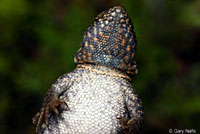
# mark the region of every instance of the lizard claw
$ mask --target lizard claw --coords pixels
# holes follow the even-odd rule
[[[131,130],[130,129],[132,125],[134,122],[134,120],[131,120],[123,118],[119,120],[121,120],[121,123],[123,131],[124,134],[131,134]]]
[[[68,107],[65,101],[64,100],[64,99],[59,98],[59,99],[54,95],[49,98],[51,99],[47,99],[51,101],[49,101],[44,103],[43,107],[39,110],[41,111],[37,113],[32,119],[32,123],[35,125],[36,129],[36,134],[38,134],[40,129],[41,125],[43,122],[43,120],[48,128],[49,128],[49,121],[48,117],[51,112],[53,112],[58,115],[59,114],[58,110],[58,106],[60,106],[62,104],[66,105],[67,109]]]

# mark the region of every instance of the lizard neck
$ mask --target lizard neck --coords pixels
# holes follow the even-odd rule
[[[108,75],[116,77],[124,78],[129,80],[130,82],[131,80],[131,78],[125,73],[115,68],[110,67],[102,65],[90,64],[77,64],[77,68],[82,68],[87,69],[93,72],[104,75]]]

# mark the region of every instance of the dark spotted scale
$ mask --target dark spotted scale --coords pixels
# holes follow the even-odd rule
[[[135,90],[132,88],[130,75],[135,75],[137,71],[135,61],[136,43],[135,34],[133,31],[133,25],[125,10],[118,6],[114,7],[104,11],[98,15],[91,26],[85,31],[80,50],[76,53],[74,60],[77,65],[75,69],[71,72],[63,75],[56,81],[48,91],[44,99],[42,108],[33,118],[33,123],[36,127],[36,133],[45,134],[139,134],[142,132],[143,120],[143,110],[141,101]]]
[[[129,74],[134,75],[137,73],[137,69],[135,59],[136,45],[137,43],[135,34],[133,30],[133,25],[131,20],[126,11],[122,8],[118,6],[111,8],[108,10],[106,10],[99,14],[95,19],[92,25],[89,26],[85,32],[84,35],[83,39],[81,43],[81,47],[77,53],[74,59],[75,64],[86,63],[92,63],[104,65],[117,68]]]

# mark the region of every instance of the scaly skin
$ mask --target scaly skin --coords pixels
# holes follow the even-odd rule
[[[36,133],[47,134],[115,134],[119,133],[130,134],[137,134],[141,133],[143,124],[143,111],[141,101],[133,88],[132,88],[130,76],[134,76],[137,72],[137,69],[135,60],[136,44],[137,44],[132,22],[126,11],[121,6],[116,6],[104,11],[97,16],[92,24],[86,29],[80,48],[74,57],[74,61],[77,65],[76,69],[70,73],[62,75],[52,86],[48,91],[44,100],[42,108],[33,118],[33,123],[36,127]]]
[[[84,33],[83,39],[81,43],[81,47],[74,57],[74,62],[77,64],[88,63],[92,63],[104,65],[114,67],[119,69],[131,75],[135,75],[137,72],[136,64],[135,60],[136,46],[137,43],[135,34],[133,30],[133,25],[131,20],[127,13],[123,8],[119,6],[114,7],[104,11],[98,15],[97,16],[92,24],[88,27]]]

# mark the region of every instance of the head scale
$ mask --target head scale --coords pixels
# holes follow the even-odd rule
[[[133,30],[133,25],[131,20],[127,13],[122,7],[118,6],[115,6],[111,8],[102,12],[102,13],[98,14],[94,21],[87,29],[84,34],[84,35],[83,39],[81,43],[81,47],[76,54],[74,58],[74,62],[77,64],[87,63],[98,64],[116,68],[127,73],[127,74],[134,75],[137,73],[137,69],[135,59],[136,47],[137,43],[135,34]]]

